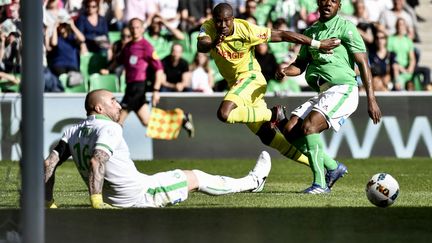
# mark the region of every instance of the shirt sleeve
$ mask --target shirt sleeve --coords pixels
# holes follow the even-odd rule
[[[349,51],[353,53],[366,52],[366,48],[362,38],[356,27],[350,21],[349,23],[348,21],[346,30],[342,33],[341,39],[342,43],[346,46]]]
[[[214,33],[214,27],[212,27],[212,23],[214,23],[210,20],[208,20],[203,23],[201,27],[197,38],[199,38],[207,36],[211,38],[212,38],[212,34]]]
[[[146,44],[145,50],[147,50],[145,53],[145,59],[148,63],[150,67],[152,67],[155,71],[163,69],[163,66],[157,54],[156,50],[152,47],[150,43],[146,42],[145,46]]]
[[[268,42],[270,39],[271,34],[271,30],[270,28],[258,26],[253,24],[249,24],[250,32],[250,43],[252,46]]]
[[[115,124],[113,125],[107,125],[102,128],[99,132],[98,137],[96,141],[95,148],[101,150],[105,152],[110,156],[112,156],[114,152],[115,149],[122,140],[122,130],[120,126],[121,125]]]

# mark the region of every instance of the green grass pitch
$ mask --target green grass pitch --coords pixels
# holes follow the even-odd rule
[[[278,159],[272,161],[272,169],[263,192],[255,194],[243,193],[216,197],[192,192],[188,200],[178,205],[162,209],[95,210],[89,209],[89,204],[87,191],[73,163],[67,162],[58,169],[56,174],[55,199],[60,209],[46,211],[47,242],[127,242],[207,242],[364,242],[380,240],[386,242],[429,242],[432,237],[432,162],[430,158],[397,159],[392,158],[348,159],[342,161],[348,166],[349,174],[336,183],[331,193],[327,195],[304,195],[297,193],[310,185],[312,176],[308,167],[290,161]],[[209,173],[240,177],[247,174],[256,162],[252,160],[208,160],[189,160],[137,162],[139,170],[148,174],[174,169],[200,169]],[[21,183],[17,163],[2,161],[0,165],[0,219],[17,218],[19,204],[18,188]],[[377,172],[385,172],[394,176],[400,184],[400,194],[395,204],[388,208],[378,208],[369,203],[365,195],[365,186],[369,178]],[[8,226],[0,221],[0,242]],[[98,233],[104,237],[97,238]]]

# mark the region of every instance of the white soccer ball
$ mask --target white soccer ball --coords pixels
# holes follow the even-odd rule
[[[399,185],[397,181],[389,174],[385,173],[380,173],[373,175],[369,181],[366,186],[366,194],[369,201],[373,204],[380,207],[385,207],[389,206],[393,204],[397,198],[399,194]]]

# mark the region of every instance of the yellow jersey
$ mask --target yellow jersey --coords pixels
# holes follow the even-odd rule
[[[269,41],[271,36],[271,29],[266,27],[261,27],[250,23],[241,19],[234,19],[233,23],[234,27],[233,34],[225,38],[223,42],[219,45],[211,49],[210,54],[214,60],[222,76],[227,80],[229,87],[239,80],[239,76],[247,72],[255,71],[256,72],[262,72],[259,64],[255,57],[254,46]],[[217,33],[213,19],[210,19],[202,24],[198,38],[208,36],[209,36],[213,42],[217,36]]]

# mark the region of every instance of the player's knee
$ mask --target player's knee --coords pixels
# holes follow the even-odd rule
[[[276,134],[276,133],[275,129],[272,128],[270,123],[268,122],[264,123],[263,124],[259,129],[256,134],[259,137],[263,144],[268,145],[272,142]]]
[[[223,122],[227,122],[229,114],[230,113],[224,110],[219,109],[217,113],[217,116],[219,120]]]
[[[223,101],[220,106],[217,112],[217,116],[219,120],[223,122],[227,122],[228,120],[229,114],[230,116],[231,111],[237,107],[237,105],[231,101]]]

